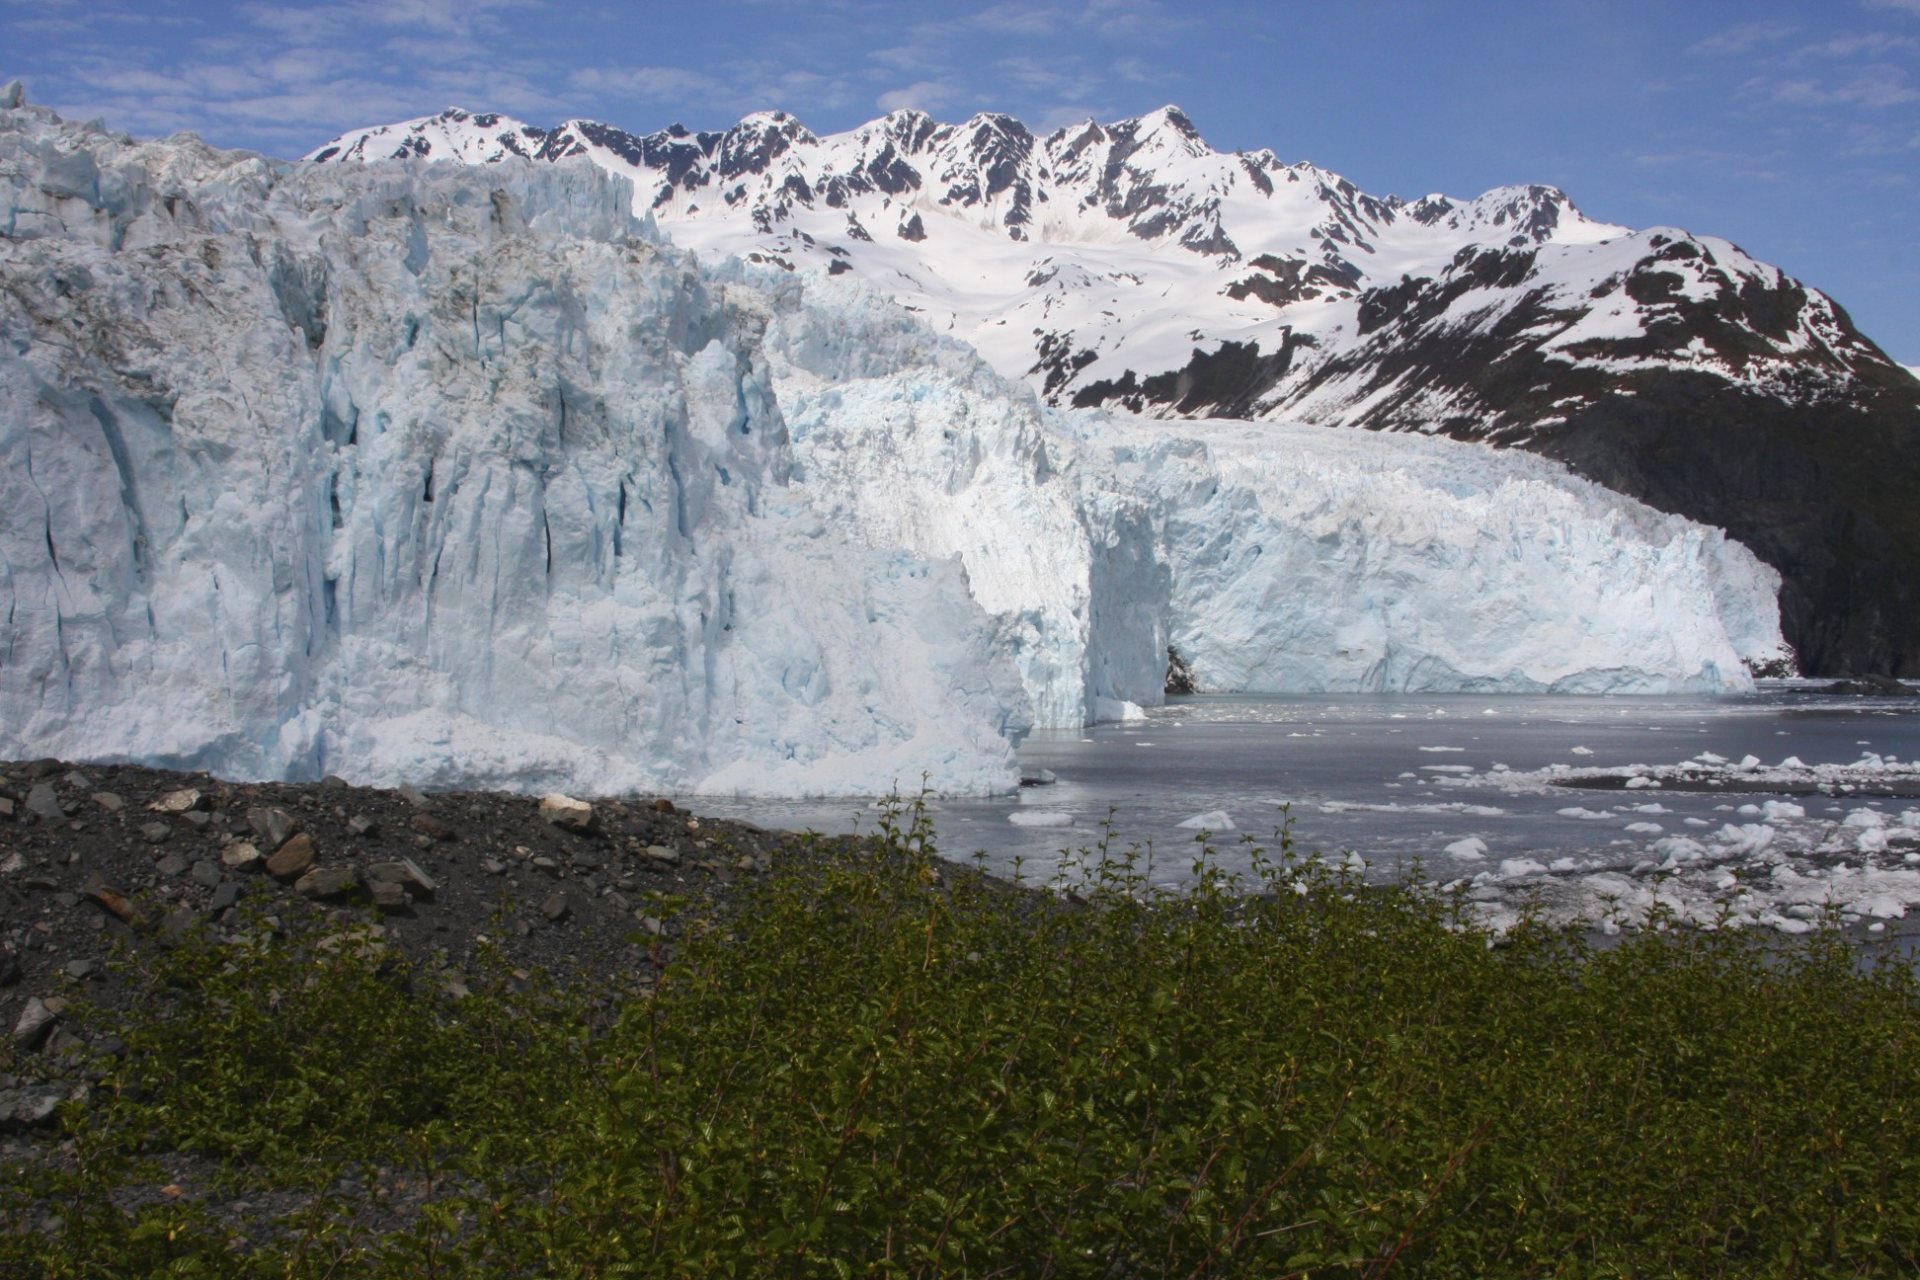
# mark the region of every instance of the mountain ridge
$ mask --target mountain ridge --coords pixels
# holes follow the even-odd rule
[[[757,112],[726,131],[691,132],[678,125],[643,135],[580,119],[548,129],[464,110],[351,132],[309,154],[321,164],[397,158],[536,163],[581,155],[633,182],[635,207],[700,256],[863,277],[1058,405],[1109,406],[1157,417],[1225,416],[1447,435],[1539,451],[1664,510],[1720,524],[1782,572],[1784,625],[1807,670],[1920,674],[1920,539],[1904,498],[1920,481],[1920,389],[1829,298],[1723,240],[1667,226],[1635,230],[1590,219],[1555,186],[1507,185],[1473,198],[1373,196],[1329,169],[1282,161],[1270,150],[1216,153],[1177,106],[1038,134],[1011,116],[984,112],[956,125],[902,110],[838,134],[818,135],[786,112]]]

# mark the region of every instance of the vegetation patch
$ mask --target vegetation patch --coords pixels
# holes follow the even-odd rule
[[[140,953],[135,1012],[109,1015],[124,1050],[54,1144],[0,1176],[0,1274],[343,1276],[1912,1276],[1920,1258],[1920,995],[1910,966],[1864,965],[1836,933],[1788,943],[1731,931],[1652,929],[1598,951],[1579,934],[1528,926],[1496,941],[1415,883],[1372,889],[1280,843],[1244,881],[1202,864],[1192,892],[1155,893],[1130,857],[1094,850],[1072,880],[1031,891],[935,859],[926,824],[909,813],[868,841],[787,859],[725,901],[660,903],[679,935],[656,980],[622,1004],[496,965],[449,994],[446,983],[362,936],[258,927]]]

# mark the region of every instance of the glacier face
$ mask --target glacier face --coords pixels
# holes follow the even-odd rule
[[[1084,419],[1087,438],[1109,448],[1118,473],[1159,500],[1160,540],[1172,565],[1171,638],[1201,689],[1247,691],[1668,693],[1749,688],[1746,664],[1785,657],[1778,627],[1778,575],[1720,531],[1643,507],[1534,456],[1441,439],[1411,439],[1301,425],[1218,420],[1171,424],[1115,417]]]
[[[587,165],[285,167],[181,139],[141,145],[16,103],[0,118],[0,754],[143,760],[248,776],[342,775],[367,782],[797,795],[1006,789],[1016,780],[1013,745],[1030,723],[1063,728],[1158,698],[1170,640],[1210,689],[1741,688],[1741,660],[1779,650],[1771,571],[1719,534],[1576,481],[1556,465],[1466,445],[1242,423],[1170,424],[1053,409],[861,284],[734,263],[703,267],[633,219],[627,185]]]
[[[1028,722],[1027,698],[957,565],[848,542],[791,489],[792,453],[758,345],[767,310],[758,291],[709,281],[687,258],[651,243],[630,216],[627,188],[584,165],[480,176],[458,171],[276,172],[263,161],[178,142],[138,145],[15,108],[0,136],[9,235],[0,242],[0,436],[6,660],[0,671],[0,753],[151,760],[249,776],[345,776],[442,784],[840,793],[915,786],[924,773],[951,790],[1001,790],[1016,781],[1012,744]]]

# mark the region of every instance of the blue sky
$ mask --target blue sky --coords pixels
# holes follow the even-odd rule
[[[211,142],[293,156],[352,126],[427,114],[453,104],[512,113],[540,125],[582,115],[643,132],[677,120],[693,128],[722,128],[750,110],[784,107],[821,133],[849,127],[898,106],[919,106],[946,120],[1001,109],[1039,126],[1133,115],[1171,101],[1183,106],[1216,149],[1270,147],[1286,160],[1313,160],[1376,193],[1472,195],[1505,182],[1555,183],[1592,216],[1636,226],[1670,224],[1725,237],[1835,296],[1896,360],[1920,361],[1920,0],[1581,0],[1357,0],[1296,3],[1285,0],[1089,0],[932,4],[847,0],[621,4],[551,0],[337,0],[307,4],[166,0],[0,0],[0,76],[24,79],[30,99],[145,136],[192,128]]]

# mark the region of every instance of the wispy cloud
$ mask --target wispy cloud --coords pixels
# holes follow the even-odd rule
[[[1801,29],[1795,24],[1778,21],[1764,21],[1737,25],[1695,43],[1686,50],[1689,54],[1711,56],[1735,56],[1745,54],[1766,46],[1776,45],[1793,37]]]
[[[875,105],[884,112],[912,109],[935,113],[944,107],[963,100],[968,95],[960,86],[939,80],[925,80],[882,93],[875,100]]]
[[[1895,67],[1873,66],[1832,80],[1756,78],[1744,86],[1751,92],[1765,96],[1780,104],[1802,107],[1859,107],[1876,110],[1891,108],[1920,101],[1920,92],[1905,71]]]

